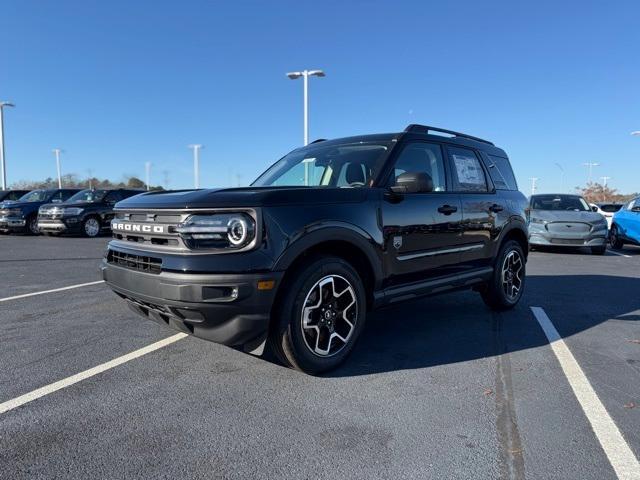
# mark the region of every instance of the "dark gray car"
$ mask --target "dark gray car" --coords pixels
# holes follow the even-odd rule
[[[529,244],[534,247],[539,246],[590,247],[593,254],[605,254],[608,228],[607,222],[604,216],[593,211],[587,202],[581,197],[577,195],[556,194],[531,195],[528,212]]]

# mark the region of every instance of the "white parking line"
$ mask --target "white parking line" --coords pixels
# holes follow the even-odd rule
[[[99,281],[97,281],[79,284],[48,290],[18,295],[9,297],[1,298],[0,302],[4,302],[12,300],[20,299],[29,297],[34,296],[57,292],[88,286],[104,283],[104,279]]]
[[[569,383],[583,410],[588,419],[595,434],[618,478],[622,480],[640,480],[640,464],[619,430],[601,402],[578,363],[543,309],[539,307],[531,307],[532,312],[545,333]]]
[[[20,406],[64,388],[135,359],[176,342],[177,341],[189,335],[183,333],[179,333],[162,340],[92,368],[32,391],[28,393],[0,404],[0,414],[7,412]]]
[[[618,252],[610,250],[608,250],[609,253],[620,256],[627,258],[632,258],[632,256],[630,255],[625,254]]]

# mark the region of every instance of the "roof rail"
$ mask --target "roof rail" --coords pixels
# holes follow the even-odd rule
[[[410,124],[405,128],[404,132],[416,132],[429,134],[430,130],[431,131],[443,133],[457,137],[465,138],[484,143],[494,146],[492,142],[476,137],[462,133],[444,129],[435,127],[416,124]]]

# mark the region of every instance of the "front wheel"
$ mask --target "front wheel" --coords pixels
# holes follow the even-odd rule
[[[98,219],[94,217],[89,217],[83,221],[82,226],[82,232],[84,236],[92,238],[98,236],[100,232],[100,223]]]
[[[26,232],[28,234],[35,235],[39,235],[40,233],[38,226],[38,222],[37,215],[32,215],[27,219]]]
[[[270,344],[278,357],[284,364],[310,374],[318,374],[335,368],[345,360],[352,350],[364,326],[366,315],[365,289],[357,272],[347,261],[334,257],[322,257],[308,262],[294,274],[293,281],[286,286],[286,292],[276,313],[270,336]]]
[[[616,225],[612,225],[612,226],[609,233],[609,243],[612,249],[617,250],[623,249],[624,243],[620,238],[617,226]]]
[[[521,245],[516,241],[512,240],[505,243],[500,250],[495,265],[492,277],[481,294],[484,301],[491,309],[499,311],[507,310],[516,306],[522,296],[524,290],[526,271],[525,257]]]

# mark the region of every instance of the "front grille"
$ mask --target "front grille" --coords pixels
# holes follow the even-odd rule
[[[592,228],[590,224],[581,222],[552,222],[547,224],[547,230],[552,233],[573,234],[582,234],[590,232]]]
[[[108,263],[122,267],[147,273],[158,274],[161,272],[162,260],[158,258],[125,253],[113,250],[109,250],[107,257],[107,261]]]
[[[152,249],[156,249],[180,251],[184,251],[188,250],[180,236],[174,229],[177,225],[190,216],[190,214],[185,212],[161,212],[157,211],[139,212],[116,211],[114,219],[112,223],[112,235],[115,240],[125,243],[134,243],[138,245],[138,248],[143,246]],[[131,224],[137,229],[125,230],[118,228],[113,228],[115,223]],[[156,226],[160,230],[155,230]],[[147,228],[146,232],[143,228]]]

